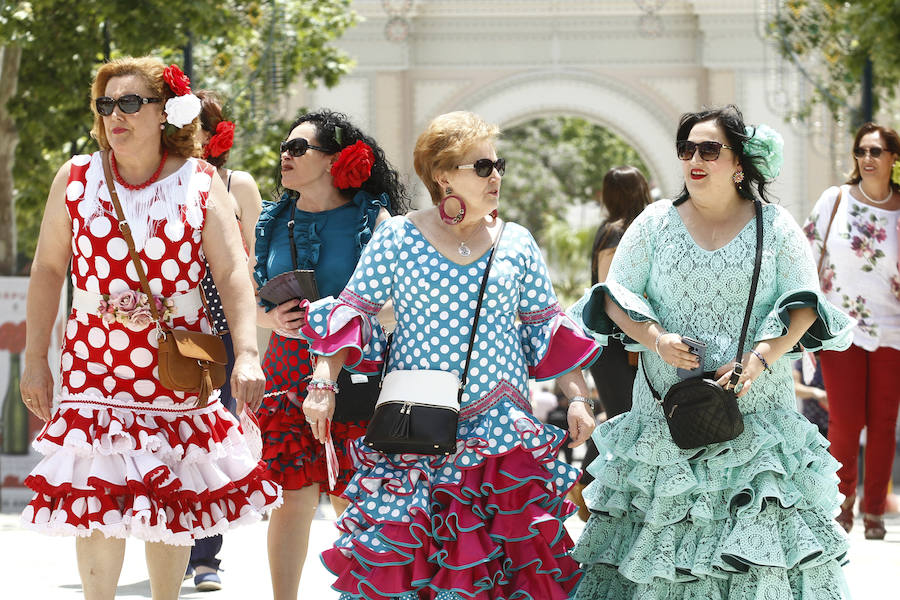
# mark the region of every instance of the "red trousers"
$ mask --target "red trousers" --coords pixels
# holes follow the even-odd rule
[[[895,431],[900,403],[900,351],[885,346],[870,352],[852,344],[845,352],[823,351],[819,355],[829,408],[829,437],[831,453],[842,465],[838,472],[840,492],[848,497],[856,493],[858,478],[858,458],[860,435],[863,428],[867,429],[864,462],[863,498],[860,511],[876,515],[884,514],[896,443]]]

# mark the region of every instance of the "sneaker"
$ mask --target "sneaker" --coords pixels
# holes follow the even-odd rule
[[[186,580],[190,578],[194,575],[194,571],[193,567],[189,564],[187,565],[183,580]]]
[[[199,573],[194,576],[194,584],[197,591],[204,592],[222,590],[222,584],[217,572],[211,572],[207,573]]]

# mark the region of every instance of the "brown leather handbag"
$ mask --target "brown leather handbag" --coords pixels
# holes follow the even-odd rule
[[[144,270],[135,248],[133,238],[112,181],[108,152],[102,152],[103,164],[106,182],[117,217],[120,231],[127,245],[144,293],[147,297],[150,310],[158,330],[158,369],[160,385],[171,390],[198,394],[197,407],[206,407],[211,392],[225,384],[227,355],[224,343],[218,335],[186,330],[172,329],[167,326],[158,311]]]

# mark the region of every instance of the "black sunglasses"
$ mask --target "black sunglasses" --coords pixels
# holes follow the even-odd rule
[[[122,113],[129,114],[133,114],[138,112],[144,104],[161,102],[161,98],[145,98],[136,94],[127,94],[115,99],[107,96],[95,98],[95,106],[98,113],[102,116],[110,116],[117,104]]]
[[[312,149],[327,153],[332,153],[329,149],[319,146],[309,144],[308,140],[304,138],[295,138],[290,140],[281,142],[280,147],[281,153],[287,152],[291,157],[299,157],[304,155],[308,149]]]
[[[880,147],[856,147],[853,151],[854,156],[857,158],[861,158],[865,157],[867,153],[872,157],[876,159],[880,157],[884,151],[884,149]]]
[[[500,176],[504,175],[505,172],[506,162],[505,158],[498,158],[495,162],[487,158],[477,159],[473,164],[460,165],[455,168],[460,169],[474,169],[475,173],[480,177],[489,177],[495,168]]]
[[[700,158],[706,161],[713,161],[719,159],[721,148],[732,149],[732,147],[715,141],[705,141],[697,143],[687,140],[680,140],[676,142],[676,150],[678,158],[684,161],[688,161],[692,159],[697,149],[699,149]]]

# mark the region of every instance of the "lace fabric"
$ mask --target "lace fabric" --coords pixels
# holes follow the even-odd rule
[[[633,410],[602,424],[593,435],[601,456],[587,468],[596,479],[583,493],[593,514],[572,555],[584,564],[585,576],[575,598],[727,598],[732,597],[841,598],[846,589],[839,566],[848,546],[830,518],[838,503],[836,463],[827,452],[827,441],[796,411],[789,354],[772,363],[772,373],[763,373],[739,403],[745,422],[745,432],[732,441],[684,451],[672,442],[663,416],[642,377],[635,378]],[[652,204],[631,226],[620,243],[606,283],[594,287],[569,313],[603,344],[611,337],[625,338],[601,308],[608,295],[635,321],[657,320],[666,330],[702,340],[708,345],[703,370],[712,371],[734,359],[752,274],[756,232],[753,220],[726,245],[712,252],[701,248],[692,239],[671,201]],[[818,318],[801,343],[809,349],[845,349],[849,344],[854,321],[827,302],[819,289],[811,253],[802,232],[788,212],[768,204],[764,208],[764,249],[760,278],[748,330],[748,340],[755,341],[783,336],[789,323],[788,311],[799,306],[813,306]],[[626,338],[629,349],[642,351],[649,379],[661,395],[678,380],[676,372],[652,351]]]

